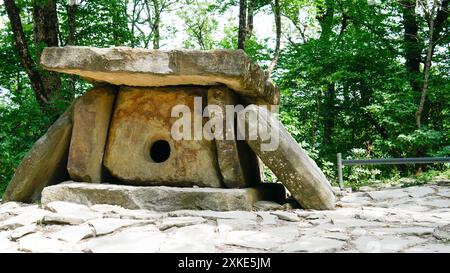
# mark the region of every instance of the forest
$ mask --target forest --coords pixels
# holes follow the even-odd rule
[[[281,90],[281,105],[279,117],[297,141],[319,165],[330,180],[336,184],[336,154],[341,152],[344,158],[445,157],[450,155],[450,35],[449,0],[178,0],[0,0],[0,194],[3,192],[21,160],[34,143],[58,117],[90,84],[76,77],[44,71],[39,64],[40,55],[44,47],[73,45],[103,47],[121,46],[154,49],[188,48],[205,50],[220,49],[242,49],[263,68]],[[390,183],[404,177],[412,177],[412,183],[420,183],[435,176],[450,177],[449,164],[428,165],[376,166],[348,167],[344,168],[344,180],[353,187],[375,183]],[[267,180],[276,180],[271,174],[267,173]]]

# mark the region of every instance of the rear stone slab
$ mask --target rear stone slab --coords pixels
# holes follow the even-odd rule
[[[47,187],[43,190],[41,202],[43,206],[55,201],[61,201],[82,204],[89,206],[100,204],[106,204],[117,205],[129,209],[146,209],[156,211],[197,210],[231,211],[235,210],[252,211],[253,204],[261,199],[263,194],[257,188],[235,189],[195,188],[186,188],[159,186],[131,186],[103,184],[67,182],[60,184]]]

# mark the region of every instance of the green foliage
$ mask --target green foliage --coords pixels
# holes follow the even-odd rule
[[[0,124],[2,124],[0,131],[0,193],[2,193],[10,180],[21,160],[37,139],[43,135],[49,126],[57,116],[55,115],[44,114],[38,106],[33,95],[28,89],[23,92],[14,94],[9,99],[12,101],[6,105],[0,105]]]

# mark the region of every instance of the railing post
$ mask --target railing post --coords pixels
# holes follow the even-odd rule
[[[342,155],[343,154],[339,153],[337,155],[337,160],[338,176],[339,186],[342,190],[344,187],[344,185],[342,173]]]

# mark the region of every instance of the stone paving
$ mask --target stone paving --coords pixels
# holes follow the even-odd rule
[[[243,211],[220,212],[208,211],[177,211],[162,213],[144,210],[130,210],[110,205],[95,205],[91,207],[66,202],[52,202],[43,207],[10,202],[0,205],[0,252],[445,252],[450,253],[450,186],[429,185],[425,186],[353,193],[338,192],[337,211],[316,211],[286,208],[269,202],[257,203],[253,212]]]

